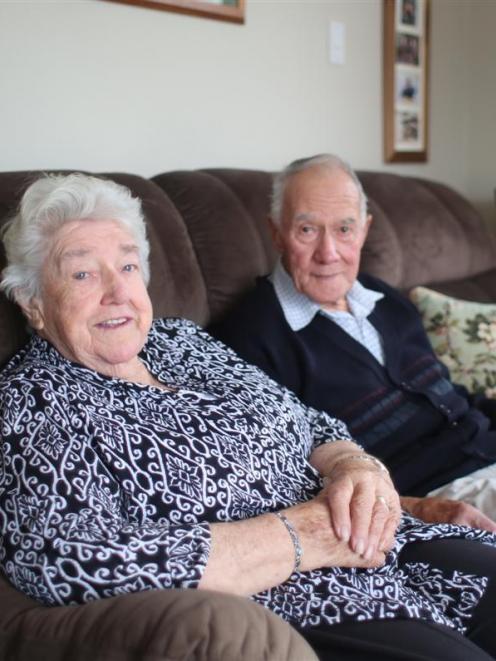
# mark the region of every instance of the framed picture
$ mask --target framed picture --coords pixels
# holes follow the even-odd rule
[[[244,23],[244,10],[245,0],[111,0],[116,2],[141,6],[156,9],[166,10],[214,19],[239,23]]]
[[[386,162],[420,162],[427,161],[428,149],[428,93],[429,35],[429,0],[383,0],[384,7],[384,157]]]

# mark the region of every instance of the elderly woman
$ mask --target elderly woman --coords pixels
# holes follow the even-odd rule
[[[0,436],[3,461],[0,485],[0,565],[14,585],[47,605],[73,604],[126,592],[179,587],[210,589],[250,596],[297,627],[323,659],[487,659],[496,653],[494,634],[496,551],[492,534],[449,525],[427,525],[400,513],[399,500],[385,467],[353,443],[343,423],[302,405],[296,398],[188,321],[177,319],[152,321],[152,310],[146,287],[148,279],[148,247],[140,203],[116,183],[80,175],[44,177],[30,186],[4,236],[8,262],[1,286],[21,307],[34,332],[28,346],[12,359],[0,376]]]

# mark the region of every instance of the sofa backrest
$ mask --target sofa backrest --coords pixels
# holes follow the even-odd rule
[[[267,224],[272,174],[264,171],[235,169],[208,169],[196,171],[179,171],[160,174],[150,180],[132,174],[118,173],[101,174],[129,187],[142,201],[149,228],[151,271],[150,293],[156,316],[183,316],[203,325],[220,316],[253,281],[255,277],[270,272],[276,258],[271,242]],[[450,188],[435,182],[386,173],[359,172],[374,219],[362,256],[362,269],[371,273],[402,289],[424,284],[461,297],[484,301],[496,301],[496,242],[480,217],[467,201]],[[27,340],[26,326],[20,311],[0,293],[0,366]],[[0,227],[14,211],[24,190],[41,172],[0,173]],[[0,248],[0,270],[5,264],[4,254]]]

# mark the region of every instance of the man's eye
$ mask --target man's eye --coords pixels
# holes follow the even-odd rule
[[[354,235],[355,231],[353,226],[347,225],[343,225],[338,228],[338,233],[342,236],[347,237],[351,237]]]
[[[127,264],[123,267],[123,271],[128,272],[133,272],[138,270],[138,266],[135,264]]]
[[[73,279],[78,280],[83,280],[87,278],[89,274],[87,274],[89,273],[84,271],[80,271],[73,274]]]

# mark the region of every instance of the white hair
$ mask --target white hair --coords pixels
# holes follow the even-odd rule
[[[353,181],[357,189],[359,197],[360,213],[360,220],[363,225],[365,223],[367,211],[367,199],[361,183],[358,177],[349,164],[337,156],[332,154],[321,154],[296,160],[295,160],[274,177],[271,200],[271,215],[272,219],[276,224],[280,224],[284,197],[290,178],[296,174],[311,168],[317,168],[326,169],[330,171],[336,170],[340,170],[346,173]]]
[[[77,173],[67,175],[45,175],[31,184],[23,195],[18,212],[1,230],[8,264],[2,273],[0,289],[17,302],[27,302],[41,293],[41,270],[49,252],[53,236],[64,224],[73,221],[113,220],[121,224],[133,237],[136,242],[145,284],[149,282],[149,247],[144,219],[140,201],[132,195],[129,189],[112,181]]]

